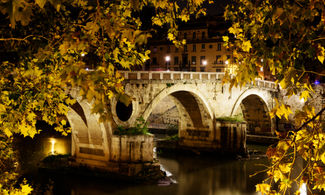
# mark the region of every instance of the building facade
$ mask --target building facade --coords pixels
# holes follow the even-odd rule
[[[151,52],[151,59],[149,65],[146,66],[146,70],[159,70],[182,71],[211,72],[224,72],[225,68],[231,67],[230,60],[233,57],[232,52],[225,47],[221,36],[226,35],[227,29],[226,23],[221,23],[214,20],[213,22],[201,21],[198,23],[191,23],[179,29],[179,39],[186,39],[186,43],[183,47],[177,48],[171,42],[166,39],[156,40],[151,40],[150,48]]]

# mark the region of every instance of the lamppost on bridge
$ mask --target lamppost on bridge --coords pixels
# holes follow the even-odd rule
[[[170,56],[165,56],[166,66],[166,70],[169,71],[169,67],[170,63],[169,65],[170,61]]]

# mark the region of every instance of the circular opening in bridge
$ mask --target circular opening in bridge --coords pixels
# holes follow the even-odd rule
[[[126,121],[131,117],[133,109],[132,108],[132,101],[129,105],[125,105],[125,104],[119,101],[118,101],[116,105],[116,113],[118,117],[121,121]]]

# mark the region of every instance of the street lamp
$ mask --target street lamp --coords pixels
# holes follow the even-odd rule
[[[207,64],[207,60],[203,60],[202,63],[205,67]]]
[[[169,70],[168,67],[170,60],[170,56],[166,56],[165,58],[166,64],[166,69]]]

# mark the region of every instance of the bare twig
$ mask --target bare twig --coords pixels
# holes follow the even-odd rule
[[[44,39],[48,41],[50,41],[50,40],[42,36],[38,35],[29,35],[23,38],[17,38],[13,37],[9,38],[0,38],[0,41],[27,41],[28,38],[33,37],[38,37]]]

